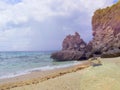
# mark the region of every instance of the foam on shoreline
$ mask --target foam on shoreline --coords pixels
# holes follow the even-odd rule
[[[38,70],[38,71],[33,70],[30,74],[27,74],[11,78],[1,80],[3,81],[1,82],[0,83],[0,89],[4,90],[16,87],[20,87],[21,86],[34,84],[45,81],[46,80],[60,76],[68,73],[75,72],[82,69],[89,67],[89,63],[85,61],[86,62],[81,63],[77,63],[71,66],[67,65],[69,66],[66,65],[62,67],[64,68],[55,67],[55,69],[51,70],[44,71],[42,72]]]
[[[30,72],[41,71],[45,71],[57,69],[64,68],[72,66],[77,65],[83,62],[75,61],[76,62],[64,65],[60,65],[48,66],[50,65],[41,67],[25,70],[26,71],[20,71],[19,73],[19,71],[15,73],[11,73],[7,75],[4,75],[0,77],[0,81],[2,79],[12,78],[23,75],[28,74],[32,73]]]
[[[100,66],[94,67],[92,66],[88,68],[86,68],[86,65],[76,65],[76,67],[65,70],[64,69],[60,72],[59,73],[56,71],[58,73],[53,74],[55,75],[47,76],[43,81],[45,82],[41,82],[39,78],[39,80],[34,80],[33,79],[32,84],[20,86],[19,85],[18,83],[15,88],[10,88],[10,90],[120,90],[120,57],[116,57],[118,58],[113,58],[101,59],[102,65]],[[85,69],[82,68],[84,67]],[[5,90],[4,88],[3,90]],[[62,75],[64,76],[61,76]]]

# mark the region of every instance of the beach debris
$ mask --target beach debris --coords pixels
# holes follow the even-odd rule
[[[93,57],[89,59],[90,65],[94,67],[97,66],[101,66],[102,64],[101,59],[100,61],[100,57]]]

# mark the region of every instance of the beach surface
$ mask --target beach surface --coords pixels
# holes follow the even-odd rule
[[[33,71],[29,73],[24,75],[18,76],[12,78],[0,79],[0,90],[9,90],[16,87],[21,87],[27,85],[32,85],[44,82],[44,81],[58,77],[68,73],[75,72],[82,69],[89,67],[91,65],[87,62],[89,61],[82,61],[78,62],[78,64],[75,64],[75,65],[62,68],[58,68],[51,70],[47,70],[43,71],[39,70],[33,70]]]
[[[16,79],[8,79],[3,83],[3,82],[1,83],[0,90],[7,90],[5,89],[12,90],[120,90],[120,57],[116,57],[118,58],[114,58],[100,59],[103,65],[94,67],[89,65],[90,64],[86,62],[83,64],[70,67],[61,69],[59,69],[55,71],[54,70],[43,74],[43,76],[38,72],[37,71],[32,73],[31,75],[23,76]],[[5,83],[7,80],[8,84],[5,84]],[[41,76],[42,78],[42,79],[39,77],[37,76]],[[20,81],[21,78],[21,83]],[[44,79],[43,77],[44,75]],[[12,80],[12,84],[11,82]]]

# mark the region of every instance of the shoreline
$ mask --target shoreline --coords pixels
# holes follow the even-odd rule
[[[118,58],[100,58],[100,59],[102,63],[102,65],[100,66],[95,66],[97,67],[91,66],[89,67],[81,70],[77,70],[73,72],[73,71],[62,75],[60,76],[56,76],[56,78],[53,78],[46,80],[45,81],[34,84],[27,85],[23,86],[10,89],[11,90],[120,90],[120,57],[116,57]]]
[[[47,80],[61,76],[68,73],[75,72],[82,69],[86,68],[90,66],[90,63],[87,61],[81,61],[81,63],[74,65],[66,67],[58,68],[52,70],[42,71],[38,70],[34,70],[31,72],[27,74],[22,75],[10,78],[2,79],[0,79],[0,90],[7,90],[12,88],[19,87],[23,86],[28,85],[36,84]]]
[[[7,79],[17,77],[24,75],[29,74],[32,72],[37,71],[42,71],[40,72],[53,70],[57,69],[70,67],[76,65],[80,64],[81,63],[83,62],[81,61],[74,61],[74,62],[66,64],[60,65],[48,66],[50,65],[46,66],[33,68],[26,70],[14,73],[11,73],[7,75],[4,75],[0,77],[0,81],[4,79]]]

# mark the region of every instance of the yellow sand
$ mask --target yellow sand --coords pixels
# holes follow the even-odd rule
[[[106,59],[101,59],[101,60],[103,64],[102,66],[94,67],[91,66],[91,67],[81,70],[80,70],[76,72],[69,73],[62,76],[47,80],[46,81],[35,84],[29,85],[24,86],[11,89],[9,90],[120,90],[120,57],[116,58]]]
[[[7,90],[12,88],[19,87],[27,85],[37,84],[47,80],[55,78],[63,75],[68,73],[75,72],[82,69],[86,68],[90,66],[90,63],[88,61],[85,61],[78,63],[78,65],[76,65],[64,68],[56,69],[55,70],[43,71],[42,72],[38,70],[36,71],[34,71],[30,73],[25,75],[19,76],[12,78],[4,79],[0,79],[0,90]]]

